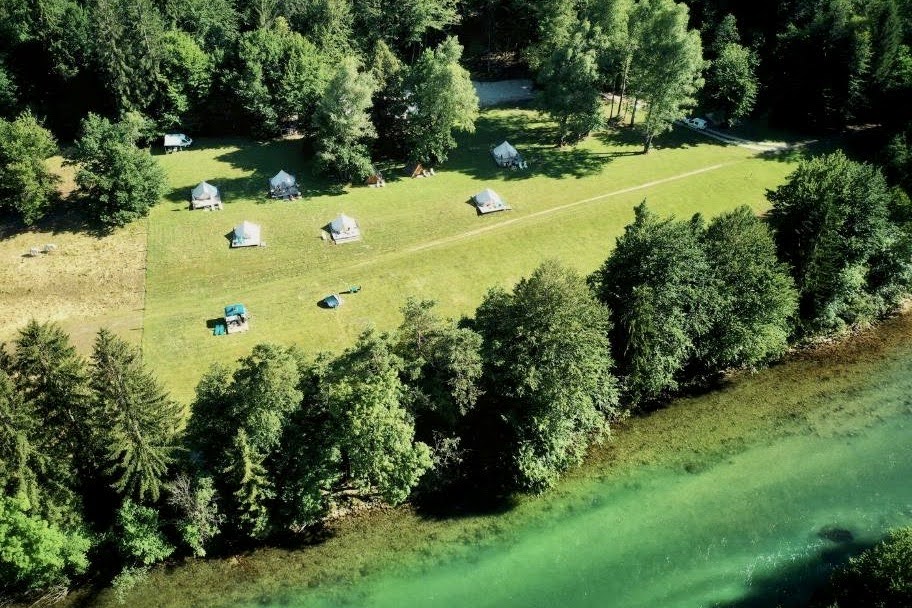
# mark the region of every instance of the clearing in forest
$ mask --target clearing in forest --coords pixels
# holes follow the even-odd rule
[[[402,175],[401,167],[383,167],[386,188],[352,187],[340,192],[314,175],[299,139],[256,144],[245,140],[197,140],[192,150],[159,157],[169,173],[171,192],[166,201],[154,208],[149,220],[147,290],[143,346],[146,360],[179,398],[189,398],[199,378],[213,362],[232,363],[259,342],[297,343],[310,352],[344,349],[369,325],[391,330],[400,320],[399,309],[407,295],[437,300],[444,315],[470,315],[490,286],[508,287],[547,258],[558,258],[587,274],[601,263],[632,214],[632,207],[646,197],[656,212],[686,217],[698,211],[709,217],[744,203],[761,212],[766,207],[765,190],[781,183],[793,167],[786,160],[723,144],[679,128],[662,139],[662,148],[641,156],[641,142],[629,129],[599,133],[575,148],[555,149],[551,123],[534,111],[519,109],[483,111],[475,134],[462,137],[458,148],[434,176],[414,179]],[[206,322],[218,316],[225,305],[242,301],[251,313],[251,331],[241,335],[215,337]],[[342,212],[358,219],[363,239],[340,247],[321,239],[321,229]],[[267,179],[282,168],[295,176],[305,196],[293,202],[267,199]],[[189,191],[203,179],[220,188],[224,211],[188,211]],[[225,234],[244,220],[260,224],[267,246],[232,251]],[[487,186],[496,190],[514,207],[510,213],[478,217],[469,198]],[[508,138],[530,164],[526,171],[499,168],[491,158],[489,149]],[[318,307],[320,299],[355,283],[364,287],[335,311]]]

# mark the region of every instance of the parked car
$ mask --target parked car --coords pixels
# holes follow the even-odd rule
[[[693,128],[701,130],[707,128],[707,121],[702,118],[691,117],[684,119],[685,124]]]

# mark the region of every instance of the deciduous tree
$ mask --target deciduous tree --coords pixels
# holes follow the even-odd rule
[[[701,367],[711,373],[734,367],[754,367],[779,358],[785,353],[797,311],[797,292],[787,266],[777,260],[775,243],[768,227],[746,205],[712,219],[702,239],[703,245],[719,298],[718,307],[714,313],[711,326],[698,348]]]
[[[55,584],[67,584],[71,576],[83,573],[88,567],[87,553],[91,545],[87,537],[79,532],[68,532],[36,515],[27,499],[22,496],[5,496],[0,493],[0,577],[5,589],[16,591],[39,590]]]
[[[802,162],[786,183],[768,194],[772,207],[769,220],[774,228],[780,257],[790,265],[800,296],[800,313],[804,332],[809,334],[838,332],[850,325],[868,322],[891,310],[908,289],[912,262],[906,253],[909,247],[908,238],[890,219],[891,193],[880,170],[869,164],[851,161],[841,152]]]
[[[11,122],[0,118],[0,209],[5,209],[18,215],[26,225],[31,225],[43,217],[56,197],[59,178],[47,168],[47,159],[58,152],[54,136],[39,123],[31,113],[24,113]],[[2,74],[0,74],[0,87],[2,87]]]
[[[518,487],[539,492],[553,485],[561,473],[580,462],[591,444],[609,432],[609,422],[619,414],[616,385],[608,336],[611,326],[608,309],[596,300],[582,278],[573,271],[551,260],[538,267],[529,278],[522,279],[511,293],[496,289],[489,292],[476,313],[476,325],[484,340],[485,383],[489,396],[505,417],[512,433],[512,442],[507,448]]]
[[[669,0],[639,0],[637,14],[641,20],[637,31],[640,41],[633,64],[631,80],[635,94],[646,105],[646,119],[640,124],[644,137],[644,152],[649,152],[655,137],[671,128],[674,121],[686,116],[688,109],[696,103],[696,95],[703,84],[702,72],[704,68],[699,31],[688,29],[688,10],[686,5]]]
[[[406,136],[408,151],[412,159],[428,163],[445,162],[449,151],[457,145],[453,135],[455,131],[474,132],[478,109],[478,99],[468,73],[459,63],[463,49],[454,37],[449,37],[434,49],[425,49],[410,70],[406,86],[408,102],[407,132]]]
[[[601,78],[599,73],[595,39],[599,36],[586,21],[576,25],[561,45],[553,49],[538,78],[543,87],[538,101],[558,124],[558,144],[574,143],[584,138],[603,123],[602,108],[599,85]]]
[[[752,50],[731,42],[722,48],[716,58],[712,61],[707,82],[707,95],[711,102],[719,106],[724,112],[726,122],[731,126],[749,115],[755,104],[759,86],[756,74],[757,60]]]
[[[323,172],[335,175],[345,181],[360,182],[372,172],[369,144],[377,136],[369,112],[375,85],[369,73],[359,72],[356,61],[350,58],[343,60],[330,82],[325,94],[318,104],[314,117],[314,125],[318,166]]]
[[[82,134],[76,145],[71,162],[78,166],[76,181],[79,191],[90,214],[107,227],[121,226],[148,214],[149,209],[161,199],[165,192],[166,184],[164,171],[147,150],[138,149],[136,142],[141,136],[134,122],[125,119],[115,123],[91,113],[82,123]]]
[[[431,465],[430,451],[427,445],[414,439],[415,430],[413,417],[408,413],[403,404],[405,389],[400,379],[402,361],[392,353],[388,339],[369,330],[359,338],[358,343],[334,362],[327,377],[324,392],[340,436],[339,448],[343,461],[343,481],[364,496],[376,495],[395,505],[405,500],[422,475]]]
[[[698,239],[702,226],[670,219],[661,219],[650,212],[644,202],[636,208],[634,221],[617,240],[615,248],[601,268],[589,278],[599,297],[611,310],[614,323],[612,341],[623,388],[631,404],[636,407],[667,397],[684,383],[683,370],[696,352],[695,342],[711,328],[713,310],[718,304],[708,260]]]

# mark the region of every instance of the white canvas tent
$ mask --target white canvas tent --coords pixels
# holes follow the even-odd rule
[[[492,155],[497,163],[502,167],[510,166],[522,159],[521,158],[518,152],[508,141],[504,141],[504,142],[492,150]]]
[[[259,225],[246,221],[244,221],[233,229],[231,247],[242,247],[257,246],[261,245],[261,229]]]
[[[164,137],[164,146],[166,149],[171,151],[180,149],[191,145],[193,140],[184,134],[166,134]]]
[[[473,198],[478,211],[482,214],[511,209],[496,192],[488,188],[477,194]]]
[[[280,170],[275,176],[270,179],[270,184],[272,188],[276,188],[292,186],[296,184],[295,178],[283,170]]]
[[[270,190],[270,195],[275,198],[286,198],[300,196],[300,192],[297,186],[295,177],[281,169],[276,175],[269,180]]]
[[[208,208],[221,208],[222,205],[218,188],[204,181],[191,190],[191,209]]]
[[[330,234],[334,242],[339,243],[359,240],[361,237],[360,229],[356,221],[343,213],[331,221],[329,226],[330,230]]]

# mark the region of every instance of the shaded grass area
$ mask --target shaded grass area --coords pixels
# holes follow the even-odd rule
[[[234,606],[262,601],[281,602],[281,596],[305,588],[344,584],[379,572],[432,564],[471,554],[480,546],[509,542],[517,530],[542,525],[585,510],[592,501],[603,500],[601,485],[610,481],[631,486],[635,493],[639,473],[647,469],[693,473],[714,467],[734,455],[785,436],[847,437],[879,419],[910,409],[906,393],[886,399],[855,398],[888,377],[907,377],[912,364],[912,315],[886,322],[882,327],[854,337],[844,344],[798,355],[790,361],[760,373],[732,379],[729,384],[710,394],[676,401],[667,408],[645,417],[633,419],[616,431],[613,441],[594,451],[586,463],[545,496],[523,498],[508,512],[449,518],[425,517],[409,508],[382,510],[338,522],[315,545],[281,549],[264,549],[221,560],[191,560],[177,567],[159,568],[126,599],[130,606]],[[734,606],[770,605],[792,582],[774,579],[759,581],[751,595],[729,605]],[[77,593],[69,605],[115,606],[111,593],[106,591],[97,596]],[[817,556],[833,561],[843,559],[854,547],[845,543]],[[662,543],[661,534],[649,542]]]
[[[484,111],[474,134],[463,138],[453,156],[432,178],[410,179],[387,169],[388,186],[381,189],[353,187],[343,192],[315,176],[298,140],[253,144],[240,140],[200,141],[198,149],[160,157],[170,176],[171,195],[151,214],[144,347],[145,358],[179,398],[189,399],[201,374],[215,361],[231,363],[262,341],[296,342],[309,352],[344,349],[369,323],[386,330],[399,323],[399,309],[408,294],[438,300],[443,313],[455,316],[472,313],[489,286],[510,286],[546,258],[556,257],[587,273],[605,258],[617,235],[632,218],[632,207],[646,197],[658,213],[686,216],[698,211],[710,216],[744,203],[761,212],[765,207],[765,190],[782,182],[792,164],[759,158],[744,149],[719,144],[684,129],[665,136],[662,147],[648,156],[638,154],[642,144],[628,129],[601,134],[570,150],[553,147],[552,124],[530,109]],[[244,335],[214,338],[205,323],[231,302],[247,303],[252,315],[251,331]],[[359,220],[364,240],[339,246],[320,240],[320,228],[341,211]],[[267,200],[265,184],[280,168],[295,174],[309,196],[293,202]],[[225,211],[187,211],[188,190],[204,178],[222,189]],[[224,234],[244,219],[261,224],[266,248],[229,250]],[[494,187],[515,210],[479,218],[466,201],[484,187]],[[498,169],[488,150],[508,138],[531,164],[528,172]],[[316,301],[351,284],[362,284],[363,292],[349,297],[339,310],[318,309]],[[712,170],[687,177],[676,176],[708,168]],[[660,180],[654,187],[627,189]]]

